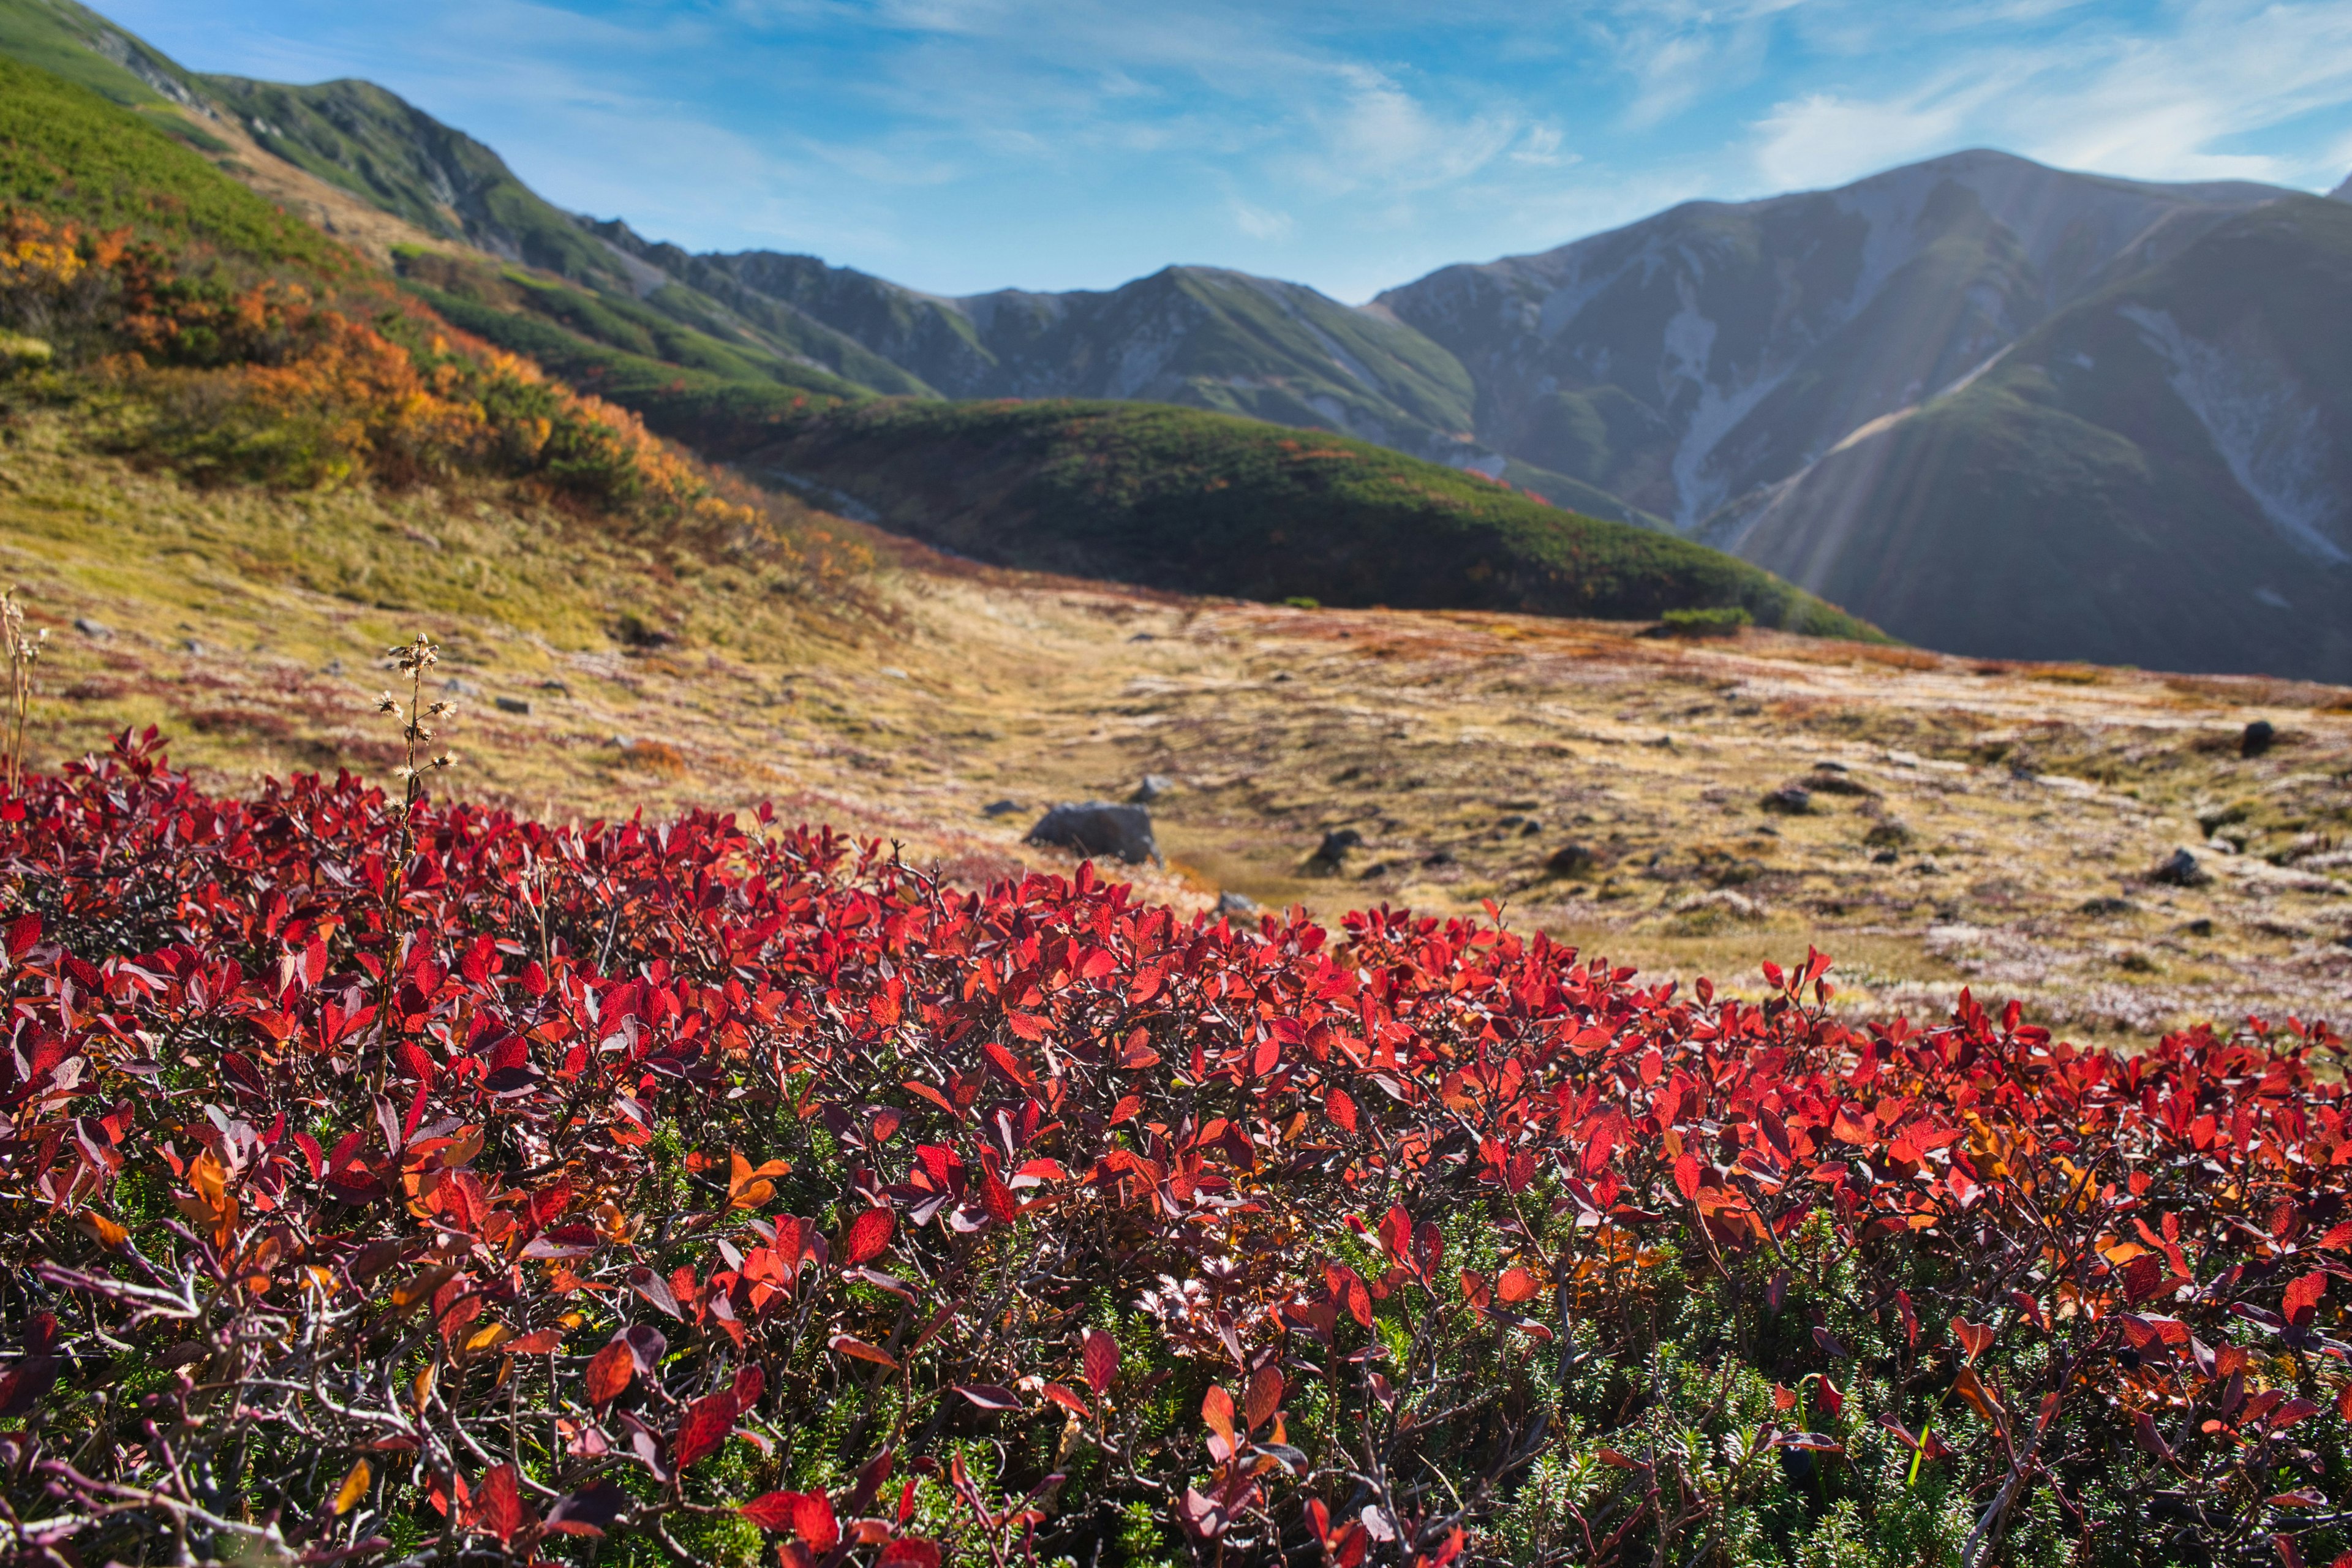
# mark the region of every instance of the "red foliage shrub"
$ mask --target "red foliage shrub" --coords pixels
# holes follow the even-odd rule
[[[2347,1132],[2342,1090],[2308,1059],[2342,1047],[2322,1026],[2186,1034],[2139,1058],[2080,1052],[1965,999],[1948,1025],[1848,1026],[1829,1015],[1826,958],[1778,973],[1762,1005],[1654,984],[1537,937],[1386,911],[1349,917],[1340,939],[1299,918],[1244,931],[1137,904],[1091,870],[958,893],[824,831],[757,834],[714,816],[558,829],[461,806],[420,809],[404,875],[387,863],[403,828],[378,791],[305,777],[241,804],[205,797],[163,766],[149,738],[0,805],[9,1047],[0,1057],[1,1327],[15,1355],[0,1376],[1,1530],[50,1560],[584,1554],[598,1537],[687,1560],[746,1560],[772,1541],[793,1567],[1033,1558],[1446,1563],[2246,1561],[2344,1550]]]

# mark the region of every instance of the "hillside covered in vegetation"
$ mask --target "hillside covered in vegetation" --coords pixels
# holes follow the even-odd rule
[[[1345,437],[1302,433],[1231,416],[1153,405],[1062,401],[946,404],[891,399],[810,416],[793,425],[784,439],[739,458],[748,472],[847,497],[890,526],[980,560],[1192,592],[1358,605],[1495,608],[1625,619],[1652,618],[1670,608],[1738,607],[1764,625],[1825,636],[1877,638],[1874,629],[1734,558],[1653,531],[1571,514],[1492,480]]]

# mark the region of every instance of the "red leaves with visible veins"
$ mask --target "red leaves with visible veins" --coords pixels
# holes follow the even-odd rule
[[[730,1388],[705,1396],[688,1406],[671,1445],[673,1468],[681,1471],[721,1447],[731,1430],[740,1409]]]
[[[1083,1365],[1085,1379],[1097,1396],[1108,1393],[1116,1380],[1119,1361],[1119,1351],[1116,1339],[1107,1331],[1090,1329],[1085,1335],[1083,1348]]]
[[[845,1250],[851,1263],[861,1265],[880,1255],[889,1246],[895,1218],[889,1210],[877,1208],[862,1213],[851,1224],[845,1240]]]

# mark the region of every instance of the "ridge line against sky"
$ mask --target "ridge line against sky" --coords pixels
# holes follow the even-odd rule
[[[1402,0],[1279,4],[1162,0],[1150,7],[1066,0],[101,0],[100,10],[194,69],[285,81],[366,77],[495,148],[543,196],[697,250],[763,248],[812,253],[936,293],[1108,287],[1181,261],[1299,279],[1351,302],[1450,263],[1546,249],[1696,197],[1738,200],[1819,186],[1969,146],[1991,146],[2063,167],[2150,180],[2250,179],[2325,193],[2352,170],[2352,0],[1753,0],[1523,5],[1458,0],[1439,19]]]

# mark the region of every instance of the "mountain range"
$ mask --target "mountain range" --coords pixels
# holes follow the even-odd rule
[[[0,48],[181,123],[228,167],[248,148],[399,226],[384,248],[410,284],[454,321],[644,413],[650,426],[725,457],[767,446],[787,409],[870,397],[1144,399],[1335,431],[1490,476],[1581,512],[1665,529],[1733,551],[1905,638],[1957,652],[2352,679],[2352,352],[2341,304],[2352,285],[2352,180],[2332,200],[2250,183],[2159,184],[2058,171],[1995,152],[1969,152],[1895,169],[1838,189],[1738,204],[1696,202],[1549,251],[1444,268],[1352,308],[1304,286],[1207,267],[1172,267],[1110,290],[939,297],[809,257],[765,251],[699,255],[562,210],[532,193],[491,150],[365,81],[296,87],[190,73],[70,0],[0,0]]]

